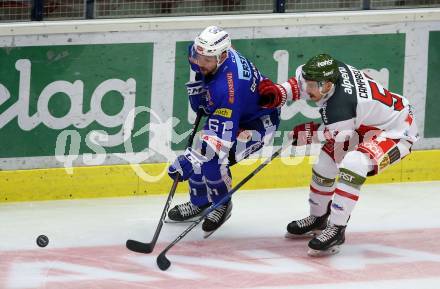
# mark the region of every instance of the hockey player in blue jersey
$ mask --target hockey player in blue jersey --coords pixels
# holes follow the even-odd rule
[[[279,110],[262,108],[258,104],[259,97],[257,88],[262,76],[256,67],[247,59],[231,47],[231,41],[227,31],[215,26],[209,26],[200,33],[189,48],[189,60],[191,67],[196,73],[196,81],[192,81],[186,84],[191,106],[194,111],[202,109],[207,116],[200,138],[199,144],[194,148],[189,148],[175,160],[168,170],[170,177],[174,179],[177,173],[180,181],[188,180],[190,188],[190,201],[176,206],[170,210],[168,215],[169,219],[176,221],[183,221],[191,219],[199,215],[212,204],[219,202],[231,190],[231,177],[230,166],[247,157],[260,149],[267,143],[271,141],[279,123]],[[210,234],[223,224],[231,215],[232,203],[230,199],[227,203],[210,213],[201,225],[206,236]]]

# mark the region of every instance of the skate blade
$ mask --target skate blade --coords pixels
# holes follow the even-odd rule
[[[225,219],[223,223],[216,229],[208,232],[204,231],[204,235],[203,238],[205,239],[212,235],[215,232],[231,217],[231,214],[229,214]]]
[[[196,221],[196,218],[194,218],[182,221],[175,221],[167,218],[167,219],[164,220],[164,223],[169,224],[182,224],[180,223],[184,224],[193,223]]]
[[[314,230],[316,231],[311,231],[301,235],[292,234],[288,232],[286,232],[284,236],[285,238],[294,239],[306,239],[313,238],[317,236],[321,233],[321,230]]]
[[[186,220],[180,221],[170,219],[168,216],[165,218],[164,223],[169,224],[178,224],[183,223],[181,224],[195,223],[203,214],[208,208],[207,208],[198,214]]]
[[[333,247],[326,250],[316,250],[309,248],[307,254],[312,257],[321,257],[328,256],[336,254],[340,252],[340,246],[338,245],[334,246]]]

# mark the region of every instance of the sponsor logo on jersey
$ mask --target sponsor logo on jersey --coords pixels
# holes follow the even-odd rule
[[[250,62],[250,64],[252,68],[253,73],[252,84],[250,88],[251,91],[254,92],[256,91],[257,85],[257,80],[261,79],[260,78],[260,75],[254,64]]]
[[[310,198],[308,200],[310,204],[315,206],[319,206],[319,203],[318,203],[314,201]]]
[[[219,115],[226,118],[231,118],[232,116],[232,110],[227,108],[219,108],[215,110],[213,114],[215,115]]]
[[[324,124],[328,124],[328,118],[326,113],[327,103],[325,103],[321,109],[319,111],[321,115],[322,119],[324,123]]]
[[[313,181],[319,185],[327,187],[331,187],[334,183],[334,180],[332,179],[325,178],[317,175],[314,173],[313,172],[312,177]]]
[[[328,65],[332,65],[333,61],[334,60],[326,60],[324,61],[318,62],[317,65],[319,67],[323,67]]]
[[[341,86],[344,88],[344,92],[349,93],[347,94],[352,94],[353,92],[352,88],[355,86],[350,82],[350,79],[347,70],[346,71],[345,67],[339,67],[340,72],[342,77],[342,82]]]
[[[352,183],[355,177],[354,176],[349,174],[345,172],[342,172],[341,170],[340,174],[340,178],[346,181],[347,182]]]
[[[222,142],[217,138],[212,136],[206,135],[204,135],[203,138],[203,140],[207,142],[217,153],[220,152],[223,146]]]
[[[369,142],[364,142],[359,145],[359,149],[360,151],[365,150],[377,161],[378,160],[382,157],[384,153],[380,146],[374,141],[367,141]]]
[[[344,207],[341,205],[339,205],[333,202],[331,206],[332,206],[332,208],[336,209],[334,210],[344,211]]]
[[[363,98],[368,98],[368,94],[367,90],[366,83],[365,79],[361,72],[362,71],[356,70],[358,69],[351,68],[352,71],[354,75],[356,84],[357,84],[357,91],[359,96]]]
[[[248,62],[245,57],[244,57],[240,55],[239,54],[239,58],[241,63],[241,68],[242,68],[241,72],[239,76],[239,78],[243,79],[250,80],[251,76],[251,69],[249,66]]]
[[[382,170],[387,167],[391,163],[390,158],[388,154],[385,154],[381,161],[380,160],[379,166],[379,170]]]
[[[250,65],[246,58],[236,52],[235,50],[231,49],[230,51],[232,56],[234,56],[236,61],[237,75],[238,79],[250,80],[252,75]]]
[[[228,102],[233,105],[235,97],[234,85],[233,76],[232,72],[228,72],[226,76],[227,77],[228,93]]]

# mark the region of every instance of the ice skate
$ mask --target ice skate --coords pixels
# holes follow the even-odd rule
[[[314,237],[320,234],[326,227],[329,214],[328,213],[324,215],[319,217],[311,215],[305,218],[298,220],[293,221],[287,225],[287,231],[284,237],[294,239],[301,238]]]
[[[204,232],[204,238],[208,238],[211,235],[225,222],[229,219],[231,215],[232,205],[232,201],[229,201],[229,202],[223,205],[222,205],[215,210],[213,211],[207,216],[202,225],[202,229]]]
[[[329,224],[321,233],[321,234],[311,240],[308,245],[309,246],[308,255],[310,256],[317,257],[331,255],[336,254],[340,251],[340,247],[345,241],[345,232],[346,226],[340,226]]]
[[[181,204],[177,205],[171,209],[168,213],[168,223],[172,223],[191,222],[203,213],[204,210],[208,208],[211,204],[209,203],[203,206],[199,207],[193,204],[189,201],[188,202]]]

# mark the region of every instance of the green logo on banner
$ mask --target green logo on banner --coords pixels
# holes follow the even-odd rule
[[[64,143],[68,154],[78,155],[86,153],[100,154],[125,152],[123,143],[129,138],[133,145],[133,151],[140,151],[148,145],[148,133],[137,138],[124,134],[123,125],[132,110],[138,106],[149,106],[150,101],[153,45],[148,44],[137,44],[82,45],[23,47],[4,48],[0,50],[0,107],[1,157],[51,156],[66,152],[56,150],[56,143]],[[143,113],[132,120],[133,132],[142,127],[150,118]]]

